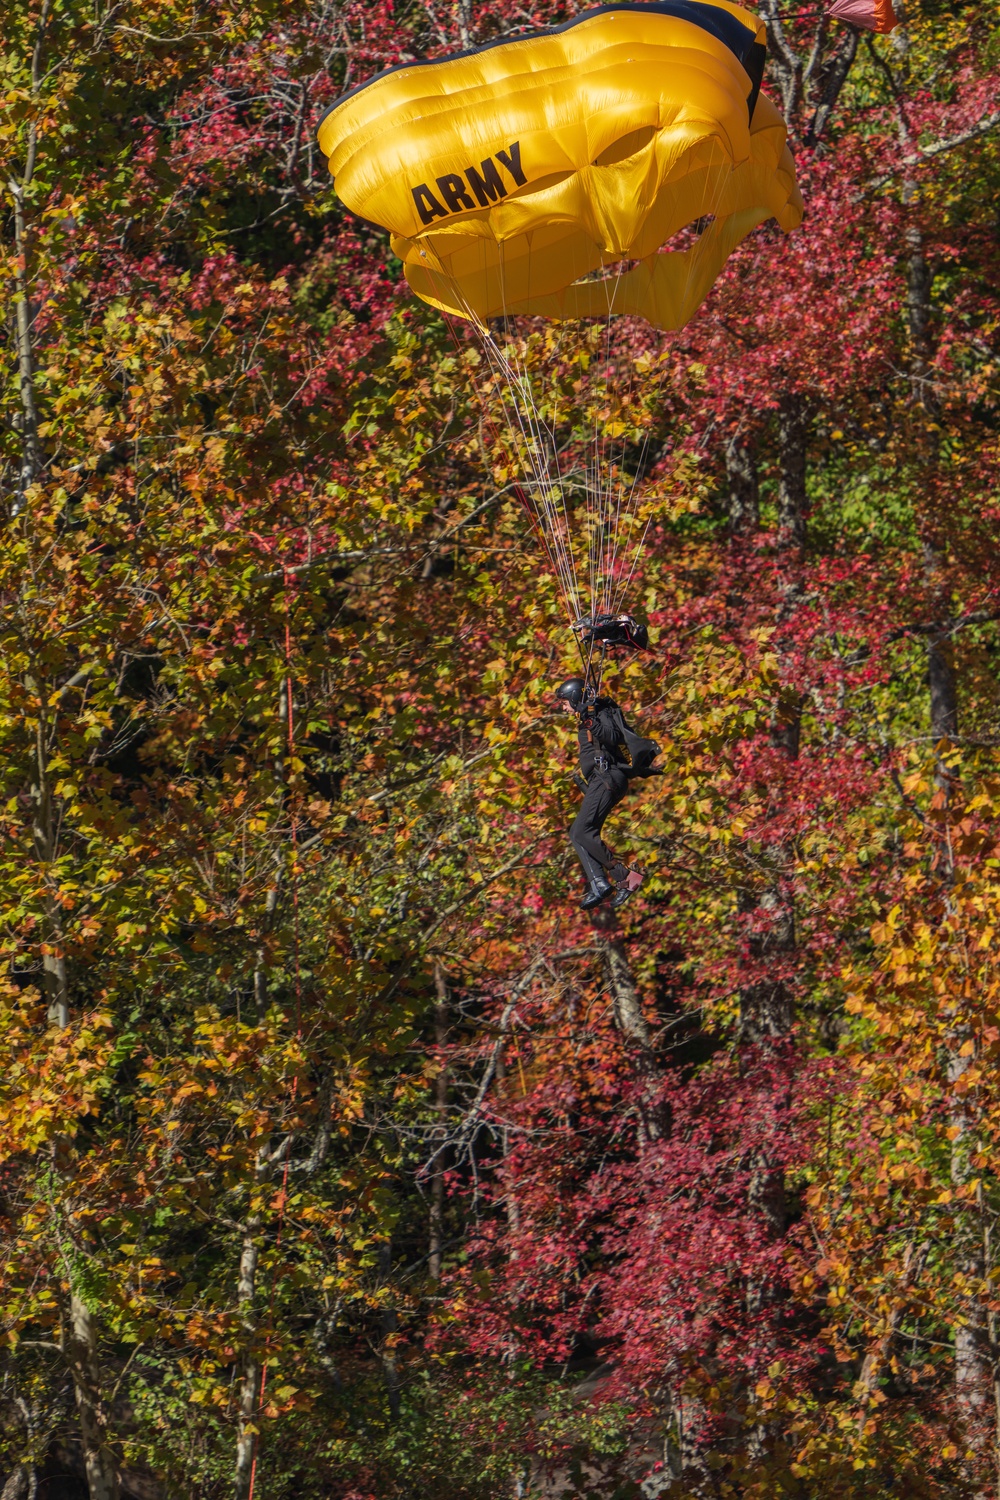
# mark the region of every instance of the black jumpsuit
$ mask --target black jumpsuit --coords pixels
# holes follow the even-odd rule
[[[624,797],[629,785],[629,763],[617,739],[609,729],[601,734],[601,721],[607,722],[616,706],[610,699],[598,699],[591,709],[585,709],[580,716],[579,740],[581,773],[587,784],[583,802],[570,831],[570,838],[588,881],[600,880],[619,862],[600,836],[603,824],[613,809]]]

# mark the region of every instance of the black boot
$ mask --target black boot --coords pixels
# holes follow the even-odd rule
[[[580,861],[587,884],[587,888],[581,903],[582,909],[587,910],[594,908],[610,896],[614,888],[604,869],[587,851],[576,846],[576,851]]]
[[[641,885],[643,878],[642,871],[635,869],[626,871],[626,878],[620,882],[616,880],[616,888],[610,904],[613,909],[620,909]]]
[[[582,909],[589,910],[600,904],[611,895],[614,889],[610,882],[601,876],[590,881],[586,892],[580,904]]]

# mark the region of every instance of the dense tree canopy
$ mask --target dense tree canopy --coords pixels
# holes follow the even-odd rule
[[[735,253],[704,307],[682,332],[651,337],[632,418],[650,439],[631,463],[647,537],[629,602],[648,616],[655,651],[623,662],[609,684],[662,746],[665,773],[616,814],[648,879],[621,919],[581,914],[570,847],[573,748],[550,691],[573,664],[572,640],[480,401],[490,385],[474,338],[411,297],[383,237],[338,204],[314,131],[332,99],[379,68],[574,13],[548,0],[515,12],[490,0],[10,0],[2,38],[3,524],[0,677],[0,1476],[3,1498],[477,1500],[513,1497],[982,1497],[998,1495],[1000,1060],[1000,632],[997,327],[1000,309],[997,5],[914,0],[889,39],[767,0],[768,90],[788,119],[807,216],[790,236],[764,226]],[[607,400],[585,324],[527,342],[525,357],[568,392],[562,437],[570,450]]]

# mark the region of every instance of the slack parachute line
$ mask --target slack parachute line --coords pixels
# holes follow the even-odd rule
[[[766,30],[757,15],[730,0],[653,0],[594,7],[559,25],[524,31],[449,56],[396,65],[352,90],[327,110],[317,132],[340,198],[350,211],[387,229],[415,295],[476,335],[482,361],[475,385],[485,420],[549,566],[590,680],[609,651],[642,649],[644,628],[628,610],[628,595],[655,512],[639,510],[639,497],[664,367],[663,336],[684,326],[704,301],[731,254],[752,231],[772,218],[787,232],[801,222],[802,208],[781,114],[761,92]],[[886,5],[890,0],[836,0],[836,5]]]

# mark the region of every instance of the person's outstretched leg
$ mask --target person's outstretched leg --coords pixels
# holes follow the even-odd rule
[[[603,841],[601,833],[604,822],[611,811],[624,795],[628,786],[627,778],[620,770],[592,773],[583,801],[570,831],[570,839],[579,859],[588,883],[588,888],[581,904],[585,910],[595,906],[612,894],[614,889],[607,873],[616,862],[614,856]]]

